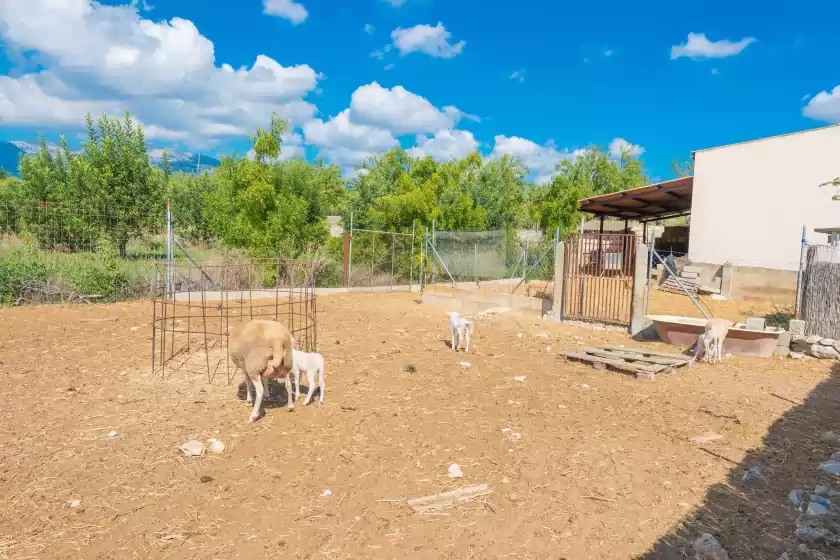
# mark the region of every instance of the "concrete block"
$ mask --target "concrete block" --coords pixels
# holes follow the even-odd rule
[[[805,332],[805,323],[803,320],[793,319],[789,323],[789,333],[794,336],[804,336]]]
[[[692,273],[696,273],[698,276],[702,270],[702,267],[696,266],[688,265],[684,267],[683,268],[683,272]]]
[[[745,325],[747,330],[756,330],[763,331],[765,328],[765,319],[761,317],[747,317]]]
[[[733,281],[733,269],[732,264],[727,262],[723,266],[721,270],[721,294],[728,299],[731,299],[732,295]]]
[[[777,342],[777,350],[782,349],[789,350],[791,339],[791,333],[788,331],[783,331],[779,336]]]

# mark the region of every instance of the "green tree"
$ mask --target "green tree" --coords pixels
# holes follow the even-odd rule
[[[694,160],[692,159],[682,162],[675,158],[672,162],[672,167],[677,178],[682,177],[692,176],[694,173]]]

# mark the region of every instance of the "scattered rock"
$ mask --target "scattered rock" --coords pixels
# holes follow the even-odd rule
[[[207,450],[215,454],[221,454],[225,449],[224,443],[214,438],[207,439]]]
[[[205,444],[199,441],[195,440],[189,440],[181,445],[179,448],[186,456],[203,456],[205,451]]]
[[[472,364],[471,363],[466,361],[461,361],[463,362],[459,362],[459,365],[464,368],[468,368],[471,367]]]
[[[808,554],[809,552],[809,548],[804,544],[800,544],[797,548],[799,553],[804,554]]]
[[[807,495],[804,491],[800,490],[792,490],[789,494],[789,498],[792,504],[798,507],[807,500]]]
[[[822,504],[810,500],[804,512],[806,515],[815,516],[822,516],[831,513],[830,508]]]
[[[821,441],[826,442],[824,443],[840,444],[840,436],[832,431],[826,431],[821,434]]]
[[[690,509],[691,505],[685,502],[681,502],[677,504],[678,506],[679,507],[683,509]]]
[[[723,439],[723,436],[717,433],[713,432],[706,432],[706,433],[696,436],[691,440],[697,444],[704,444],[722,439]]]
[[[513,379],[514,380],[521,383],[524,383],[527,377],[528,376],[514,376]]]
[[[800,540],[810,544],[833,544],[840,543],[840,538],[838,534],[840,527],[830,516],[818,516],[800,515],[796,522],[795,536]]]
[[[461,469],[457,464],[454,463],[449,466],[448,473],[449,478],[463,478],[463,473]]]
[[[510,428],[504,428],[503,427],[502,432],[506,434],[507,438],[512,441],[519,441],[522,437],[522,435],[518,432],[514,431]]]
[[[549,353],[550,353],[551,349],[551,346],[550,345],[546,347],[546,352]]]
[[[742,482],[749,484],[762,484],[767,482],[762,472],[762,468],[759,466],[754,466],[749,469],[745,470],[742,476]]]
[[[840,497],[840,491],[837,490],[829,486],[821,485],[817,485],[814,490],[814,494],[825,497]]]
[[[506,477],[505,476],[502,480],[502,483],[505,484],[509,484],[510,482],[508,478]]]
[[[729,560],[729,556],[727,552],[716,538],[708,533],[704,533],[694,541],[695,556],[695,560]]]
[[[783,552],[778,559],[779,560],[791,560],[790,556],[787,552]]]
[[[550,334],[547,332],[539,332],[534,335],[536,339],[537,338],[544,339],[548,339],[550,338]]]
[[[76,499],[69,501],[68,504],[70,508],[79,508],[81,505],[82,501],[78,499]]]
[[[199,481],[202,483],[207,483],[211,482],[215,479],[214,478],[208,475],[204,475],[200,476]]]
[[[320,497],[328,497],[332,495],[332,491],[329,489],[325,489],[320,495]]]
[[[818,466],[818,470],[836,476],[840,476],[840,462],[833,460],[829,460],[822,463]]]
[[[417,367],[413,364],[409,364],[405,367],[405,371],[411,373],[416,373],[417,371]]]
[[[109,431],[108,437],[109,439],[113,439],[115,438],[119,435],[117,431],[111,431],[110,433]]]
[[[131,331],[133,332],[139,330],[139,327],[138,327],[134,326],[136,327],[131,327],[130,330]]]
[[[585,383],[584,382],[581,386],[582,388],[586,389],[590,388],[590,385],[589,385]]]

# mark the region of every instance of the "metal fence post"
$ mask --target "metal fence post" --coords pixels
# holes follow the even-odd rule
[[[654,231],[651,231],[650,235],[648,267],[647,276],[647,287],[646,308],[645,315],[650,315],[650,307],[652,291],[652,271],[655,248],[654,246],[655,236]]]
[[[479,284],[477,270],[477,243],[474,243],[474,277],[476,285],[477,287]]]
[[[435,236],[436,224],[435,220],[432,221],[431,240],[431,245],[434,250],[435,247]],[[432,259],[431,276],[431,283],[434,284],[435,282],[435,270],[436,266],[435,263],[435,259]]]
[[[353,237],[353,214],[351,211],[350,218],[350,235],[349,239],[348,260],[348,264],[347,268],[348,272],[347,285],[348,289],[352,289],[352,259]]]
[[[413,274],[415,245],[416,220],[413,220],[412,226],[411,249],[411,260],[410,271],[409,288],[409,292],[413,291],[412,290],[413,280]]]
[[[794,316],[795,320],[800,318],[803,289],[803,284],[804,272],[807,266],[807,244],[806,235],[807,229],[804,224],[802,230],[801,243],[800,262],[797,277],[797,283],[795,301]]]
[[[167,249],[166,284],[167,296],[171,298],[173,286],[172,285],[173,276],[172,272],[172,220],[171,203],[169,199],[167,202]]]

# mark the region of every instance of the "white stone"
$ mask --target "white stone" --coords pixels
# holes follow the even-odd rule
[[[189,440],[181,445],[179,448],[186,456],[203,456],[205,451],[205,444],[199,441],[195,440]]]
[[[225,449],[224,443],[214,438],[207,439],[207,450],[215,454],[221,454]]]
[[[463,473],[461,469],[457,464],[454,463],[449,466],[448,473],[449,478],[463,478]]]

